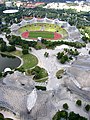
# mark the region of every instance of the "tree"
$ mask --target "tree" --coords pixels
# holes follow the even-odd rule
[[[1,52],[5,52],[6,50],[6,43],[2,43],[0,48]]]
[[[7,51],[10,52],[17,50],[16,49],[14,45],[10,46],[7,46]]]
[[[61,63],[64,64],[66,62],[63,56],[60,60]]]
[[[23,49],[22,52],[24,55],[29,53],[28,50],[29,49]]]
[[[61,120],[59,119],[63,118],[67,120],[68,116],[68,112],[67,112],[63,110],[62,111],[58,111],[54,116],[52,119],[53,120]]]
[[[80,106],[82,105],[82,101],[81,100],[77,100],[76,103],[79,107]]]
[[[57,59],[59,59],[63,57],[64,53],[65,52],[59,53],[61,52],[57,53]]]
[[[88,104],[85,106],[85,109],[88,113],[90,110],[90,105]]]
[[[46,57],[50,56],[49,55],[49,53],[45,52],[44,55]]]
[[[67,110],[69,108],[67,103],[65,103],[64,105],[63,103],[63,108]]]

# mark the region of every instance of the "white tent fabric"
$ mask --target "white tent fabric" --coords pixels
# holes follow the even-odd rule
[[[19,26],[18,25],[14,23],[11,27],[11,31],[16,30],[20,29],[19,28]]]
[[[35,88],[28,96],[27,101],[27,108],[29,112],[34,106],[36,102],[37,98],[37,93]]]
[[[27,23],[27,21],[23,19],[19,24],[22,26],[25,26]]]

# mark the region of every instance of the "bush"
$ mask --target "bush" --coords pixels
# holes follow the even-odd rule
[[[25,73],[25,69],[22,67],[14,69],[17,70],[18,70],[18,71],[23,73],[24,71]]]
[[[46,91],[46,87],[42,86],[34,86],[39,90],[41,90]]]
[[[63,103],[63,108],[67,110],[69,108],[67,103],[65,103],[64,105]]]
[[[45,57],[48,57],[49,55],[48,51],[47,53],[46,51],[44,54]]]
[[[14,45],[10,46],[7,46],[7,51],[10,52],[17,50],[16,49]]]
[[[82,101],[81,100],[77,100],[76,103],[79,107],[80,106],[82,105]]]
[[[22,52],[24,55],[29,53],[28,50],[29,49],[23,49]]]
[[[88,113],[90,110],[90,105],[88,104],[85,106],[85,109]]]
[[[60,60],[60,63],[63,64],[66,62],[63,56]]]

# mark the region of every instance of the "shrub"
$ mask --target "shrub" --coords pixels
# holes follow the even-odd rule
[[[42,86],[34,86],[39,90],[41,90],[46,91],[46,87]]]
[[[63,108],[67,110],[69,108],[67,103],[65,103],[64,105],[63,103]]]
[[[88,113],[90,110],[90,105],[88,104],[85,106],[85,109]]]
[[[28,54],[28,49],[23,49],[22,52],[24,54]]]
[[[77,100],[76,103],[79,107],[80,106],[82,105],[82,101],[81,100]]]
[[[46,51],[44,54],[45,57],[48,57],[49,55],[48,51],[47,53]]]
[[[25,73],[25,69],[22,67],[18,67],[20,68],[16,68],[15,70],[19,70],[18,71],[23,73],[24,71]]]

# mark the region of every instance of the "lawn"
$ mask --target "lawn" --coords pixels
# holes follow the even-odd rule
[[[58,79],[62,78],[63,72],[64,74],[64,69],[61,69],[56,72],[56,76]]]
[[[21,59],[22,58],[23,58],[24,64],[22,66],[23,68],[28,69],[33,67],[37,65],[38,61],[38,59],[36,58],[37,57],[31,54],[26,54],[28,55],[22,55]]]
[[[16,55],[20,57],[21,59],[22,57],[23,63],[22,67],[25,69],[28,69],[34,67],[38,64],[38,60],[37,57],[31,54],[29,54],[23,55],[21,51],[15,51],[11,53],[14,55]]]
[[[36,38],[40,37],[45,38],[50,38],[48,39],[52,38],[50,39],[54,38],[54,33],[45,31],[30,31],[29,36],[29,38]]]
[[[28,69],[26,72],[26,75],[30,75],[28,76],[34,75],[33,78],[35,82],[44,82],[48,80],[48,75],[47,71],[43,68],[41,68],[37,66],[36,67],[32,69]]]

